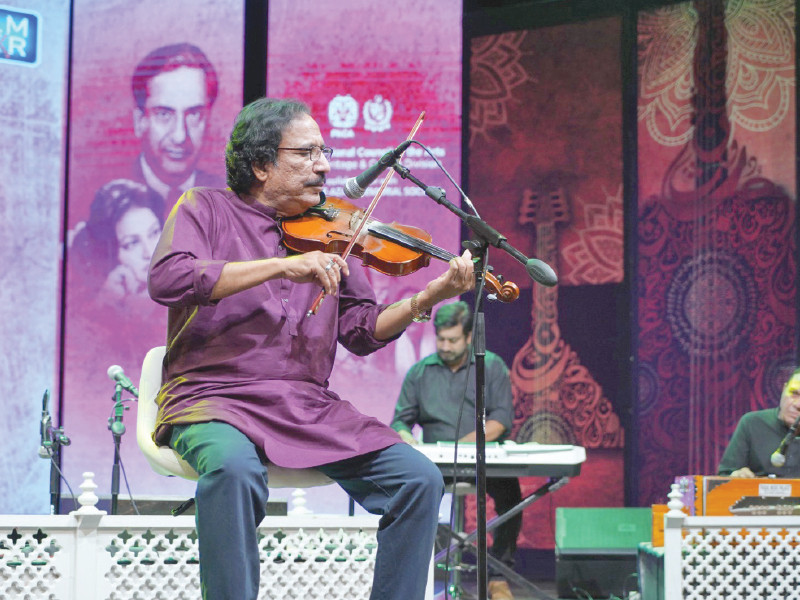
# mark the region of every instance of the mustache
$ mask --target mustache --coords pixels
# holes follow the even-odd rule
[[[305,186],[308,187],[324,186],[326,182],[326,178],[324,175],[314,181],[306,183]]]

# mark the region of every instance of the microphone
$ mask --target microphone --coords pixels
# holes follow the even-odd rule
[[[794,422],[776,450],[771,456],[770,460],[772,465],[776,467],[780,467],[784,466],[786,459],[785,453],[788,446],[797,435],[798,433],[798,426],[800,426],[800,415],[798,415]]]
[[[346,181],[344,185],[344,194],[351,199],[357,199],[362,197],[368,188],[380,175],[385,170],[394,164],[413,141],[409,140],[403,142],[396,148],[383,155],[376,163],[369,167],[359,175],[351,178]]]
[[[558,279],[553,269],[546,263],[538,259],[530,258],[525,263],[526,270],[532,279],[537,282],[548,287],[553,287],[558,283]]]
[[[52,444],[49,433],[50,433],[51,418],[48,410],[49,390],[46,390],[43,397],[42,404],[42,414],[40,422],[40,447],[38,451],[39,458],[50,458],[52,454],[51,448]]]
[[[139,394],[138,390],[124,373],[123,368],[117,365],[113,365],[108,368],[107,373],[110,379],[114,381],[124,389],[138,398]]]

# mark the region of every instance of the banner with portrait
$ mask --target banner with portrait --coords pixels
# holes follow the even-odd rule
[[[67,256],[63,361],[65,424],[73,442],[64,459],[64,472],[74,486],[83,471],[94,471],[100,494],[108,496],[114,452],[108,421],[114,407],[115,384],[106,374],[110,366],[119,365],[133,382],[138,382],[141,363],[148,348],[166,343],[166,309],[151,301],[146,290],[147,269],[166,215],[182,192],[193,186],[225,186],[224,146],[242,101],[244,3],[240,0],[107,2],[80,0],[74,2],[67,227]],[[135,410],[122,417],[129,435],[122,437],[122,455],[133,494],[163,493],[164,478],[151,471],[135,444]]]

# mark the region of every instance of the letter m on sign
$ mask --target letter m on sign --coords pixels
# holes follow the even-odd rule
[[[26,12],[4,5],[0,5],[0,62],[31,66],[38,65],[40,58],[40,45],[41,18],[36,12]]]

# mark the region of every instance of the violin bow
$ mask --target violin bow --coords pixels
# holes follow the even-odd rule
[[[341,254],[341,258],[346,260],[350,254],[353,247],[360,235],[363,227],[369,220],[383,192],[394,174],[394,169],[389,168],[380,187],[364,213],[363,217],[360,221],[350,241],[345,249]],[[326,294],[323,288],[319,293],[314,302],[307,312],[307,316],[316,314]],[[411,141],[423,122],[425,117],[425,111],[423,111],[418,118],[405,141]]]

